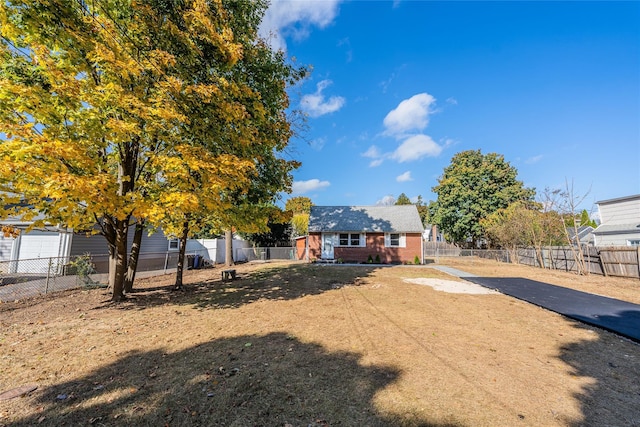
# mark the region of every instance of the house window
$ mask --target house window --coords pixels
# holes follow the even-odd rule
[[[638,247],[640,246],[640,239],[629,239],[631,240],[627,240],[627,246]]]
[[[355,246],[357,247],[361,246],[361,235],[358,233],[340,233],[339,236],[339,246]]]
[[[406,235],[403,233],[386,233],[385,236],[385,246],[388,247],[406,247]]]
[[[170,251],[174,251],[179,249],[179,239],[170,239],[169,242],[168,250]]]

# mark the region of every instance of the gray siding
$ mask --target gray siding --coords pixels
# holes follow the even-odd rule
[[[94,255],[108,255],[108,246],[105,237],[101,235],[93,235],[87,236],[84,234],[74,234],[71,247],[71,256],[82,255],[88,253]],[[141,247],[141,254],[150,253],[165,253],[168,249],[168,239],[160,229],[149,236],[147,231],[144,232]],[[134,228],[131,227],[128,234],[128,251],[130,251],[133,242]]]
[[[141,253],[163,253],[168,252],[169,240],[164,234],[162,230],[158,230],[149,236],[147,231],[145,231],[142,241],[141,249]],[[129,236],[129,249],[132,243],[133,237],[133,233],[134,232],[130,231]]]
[[[82,234],[75,233],[72,238],[71,249],[70,255],[73,256],[83,255],[88,253],[94,255],[104,255],[108,254],[108,249],[106,239],[100,235],[93,235],[89,236]]]

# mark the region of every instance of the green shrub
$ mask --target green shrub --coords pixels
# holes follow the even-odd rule
[[[420,263],[420,259],[418,255],[417,254],[414,258],[414,263],[415,265],[419,265]]]
[[[373,260],[372,255],[369,255],[367,261],[367,263],[371,263],[369,264],[373,263]]]
[[[380,264],[381,262],[379,254],[376,254],[375,261],[375,263]]]
[[[94,282],[90,275],[96,273],[90,254],[86,254],[76,257],[74,261],[69,262],[70,271],[76,274],[78,279],[82,284],[89,285],[94,284]]]

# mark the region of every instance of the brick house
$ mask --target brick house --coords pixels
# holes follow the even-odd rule
[[[309,232],[306,242],[308,260],[341,260],[345,262],[367,262],[370,256],[374,261],[379,257],[381,263],[413,263],[416,256],[423,264],[423,241],[422,236],[424,229],[415,205],[399,205],[397,206],[313,206],[310,213]]]

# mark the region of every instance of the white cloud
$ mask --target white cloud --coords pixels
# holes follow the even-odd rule
[[[317,84],[317,89],[315,93],[303,96],[300,103],[303,109],[312,117],[317,117],[337,111],[346,103],[345,98],[338,96],[332,96],[327,100],[325,100],[325,96],[322,94],[323,90],[332,84],[332,81],[328,80],[323,80]]]
[[[435,98],[427,93],[420,93],[408,99],[404,100],[393,110],[388,113],[383,122],[386,128],[385,134],[401,137],[408,132],[415,131],[421,131],[427,127],[429,121],[430,107],[436,101]]]
[[[396,177],[396,181],[399,182],[406,182],[411,181],[414,179],[411,177],[411,173],[410,171],[406,171],[406,172]]]
[[[364,157],[374,159],[370,162],[369,167],[376,167],[382,164],[384,159],[385,155],[381,153],[377,146],[373,145],[367,149],[367,151],[361,154]]]
[[[391,157],[401,163],[404,162],[417,160],[425,156],[433,157],[438,156],[443,149],[427,135],[420,134],[408,138],[394,151]]]
[[[352,61],[353,57],[353,51],[351,47],[350,41],[348,37],[346,37],[338,42],[337,46],[339,47],[346,46],[346,62],[348,63]]]
[[[381,199],[377,201],[376,201],[375,205],[378,206],[389,206],[395,204],[396,200],[396,198],[392,195],[386,195]]]
[[[381,157],[381,154],[377,146],[373,145],[371,146],[370,146],[366,152],[362,153],[363,158],[364,157],[371,158],[377,158]]]
[[[542,155],[538,155],[533,157],[532,157],[526,160],[525,163],[528,164],[534,164],[540,161],[543,157]]]
[[[326,143],[326,139],[321,137],[322,138],[317,138],[313,140],[309,143],[311,147],[312,148],[317,151],[321,151],[324,147]]]
[[[329,181],[321,181],[318,179],[311,179],[306,181],[294,181],[292,185],[292,194],[303,194],[308,192],[317,190],[325,188],[331,185]]]
[[[302,40],[308,36],[313,26],[322,29],[331,24],[338,14],[338,7],[341,0],[306,1],[292,0],[272,0],[261,23],[259,30],[260,36],[268,40],[271,46],[276,49],[286,50],[286,44],[285,37],[290,36],[297,40]]]

